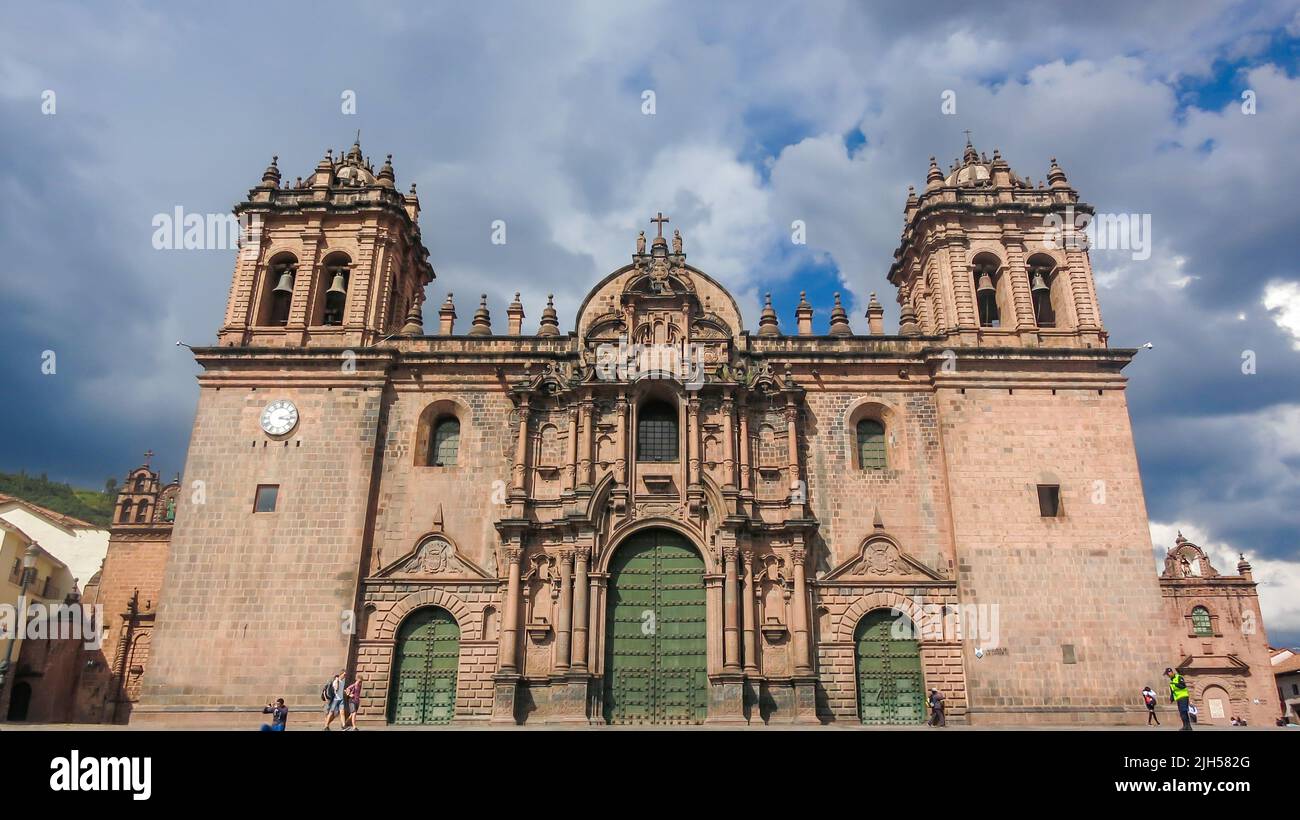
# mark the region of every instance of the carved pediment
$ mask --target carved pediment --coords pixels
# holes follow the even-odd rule
[[[877,534],[866,540],[857,553],[831,571],[823,580],[855,581],[870,582],[897,579],[919,579],[943,581],[947,580],[942,574],[903,551],[891,537]]]
[[[377,574],[381,577],[456,578],[492,578],[489,574],[475,563],[460,553],[453,543],[442,535],[434,534],[423,537],[415,548],[384,568]]]

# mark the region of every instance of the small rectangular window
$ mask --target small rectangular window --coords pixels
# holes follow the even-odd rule
[[[258,485],[256,492],[254,512],[258,513],[275,511],[278,497],[278,485]]]
[[[1074,644],[1061,644],[1063,663],[1066,664],[1073,664],[1077,663]]]
[[[1038,485],[1037,490],[1041,517],[1059,517],[1061,514],[1060,485]]]

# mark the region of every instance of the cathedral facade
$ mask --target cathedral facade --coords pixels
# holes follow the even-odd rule
[[[904,231],[889,272],[902,319],[891,334],[873,293],[861,333],[836,296],[827,335],[813,334],[813,306],[802,298],[787,332],[769,299],[753,326],[722,284],[688,263],[682,232],[660,213],[630,242],[631,260],[596,283],[569,322],[548,303],[527,333],[518,295],[495,328],[486,296],[476,300],[466,329],[451,292],[438,304],[436,332],[425,333],[423,298],[435,276],[420,228],[418,195],[397,191],[391,158],[377,170],[356,144],[290,184],[273,163],[236,211],[249,225],[216,344],[198,348],[200,395],[157,612],[132,722],[226,723],[278,696],[299,709],[316,709],[321,685],[340,668],[363,677],[362,722],[400,725],[457,722],[588,724],[921,723],[929,690],[945,695],[949,720],[979,724],[1118,723],[1140,720],[1139,689],[1182,660],[1188,622],[1168,616],[1169,600],[1197,584],[1157,578],[1122,373],[1136,351],[1108,345],[1086,247],[1060,231],[1062,213],[1090,213],[1053,159],[1046,184],[1033,184],[969,146],[947,173],[932,160],[923,191],[907,196]],[[1240,616],[1216,605],[1227,633]],[[1233,592],[1254,599],[1248,571]]]

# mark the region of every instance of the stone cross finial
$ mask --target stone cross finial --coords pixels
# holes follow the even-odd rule
[[[653,223],[657,224],[657,238],[663,238],[663,224],[670,222],[669,218],[663,216],[662,212],[658,212],[657,217],[650,220]]]
[[[150,449],[145,451],[144,456],[145,460],[144,465],[145,467],[149,467],[151,458],[156,454]]]

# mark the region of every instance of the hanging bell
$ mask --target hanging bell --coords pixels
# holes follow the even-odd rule
[[[342,269],[336,269],[333,278],[332,283],[327,291],[327,295],[334,296],[346,296],[346,289],[344,283],[344,277]]]
[[[1041,269],[1035,269],[1031,287],[1032,292],[1037,293],[1047,292],[1050,289],[1046,283]]]
[[[983,269],[978,280],[977,293],[980,294],[993,293],[995,290],[991,277],[987,269]]]
[[[291,294],[293,290],[293,275],[290,269],[285,269],[281,276],[277,285],[272,292],[279,293]]]

